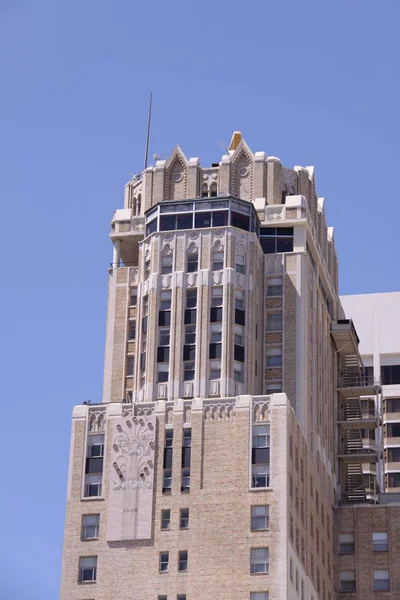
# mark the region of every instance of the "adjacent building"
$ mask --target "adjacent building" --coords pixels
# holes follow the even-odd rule
[[[125,185],[124,207],[113,213],[110,236],[114,250],[109,275],[103,402],[75,407],[73,415],[61,595],[61,600],[246,600],[332,600],[349,591],[350,569],[341,565],[340,544],[356,536],[349,517],[373,509],[380,535],[396,507],[384,505],[382,409],[382,386],[362,348],[354,324],[346,316],[338,295],[338,268],[333,229],[326,224],[323,199],[317,196],[314,167],[285,168],[277,158],[252,151],[238,132],[234,132],[228,153],[210,167],[202,167],[198,158],[187,159],[179,147]],[[389,589],[398,591],[387,560],[378,577],[389,575]],[[358,573],[354,551],[352,572]],[[374,579],[367,593],[373,593]]]

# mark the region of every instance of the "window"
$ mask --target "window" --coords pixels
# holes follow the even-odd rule
[[[158,370],[157,379],[158,383],[163,383],[168,382],[169,376],[169,363],[160,363],[158,366]],[[169,349],[165,349],[168,350],[169,352]]]
[[[181,572],[186,572],[188,569],[188,551],[184,550],[186,551],[179,551],[178,564],[178,570]]]
[[[280,382],[276,382],[278,383],[268,383],[266,386],[266,392],[267,394],[278,393],[282,392],[282,383]]]
[[[400,423],[388,423],[387,426],[387,437],[400,437]]]
[[[295,582],[296,591],[299,592],[299,573],[297,568],[296,567]]]
[[[240,290],[236,290],[235,295],[235,308],[244,309],[244,291]]]
[[[129,330],[128,339],[131,340],[135,340],[136,336],[136,322],[135,320],[131,320],[130,322],[129,320]]]
[[[195,344],[196,338],[196,329],[195,325],[187,325],[185,328],[185,345],[190,345]]]
[[[169,494],[171,493],[172,479],[172,470],[170,469],[164,469],[163,478],[163,488],[162,490],[164,494]]]
[[[97,435],[88,435],[88,457],[92,458],[103,457],[104,455],[104,434]]]
[[[178,594],[177,596],[177,600],[186,600],[186,594]]]
[[[211,380],[213,380],[220,379],[221,375],[221,361],[219,360],[211,360],[210,363],[210,376]]]
[[[373,533],[372,536],[372,551],[375,552],[387,552],[388,550],[388,534],[387,532],[383,532],[381,533]]]
[[[196,252],[192,252],[188,254],[187,259],[187,272],[197,272],[198,270],[198,255],[197,250]]]
[[[217,185],[216,183],[212,183],[210,186],[210,197],[217,197]],[[214,214],[215,216],[215,213]]]
[[[172,476],[172,467],[173,445],[173,429],[166,429],[165,432],[164,450],[163,463],[163,483],[162,492],[165,494],[171,494]]]
[[[161,511],[161,529],[164,530],[169,530],[170,528],[170,509],[165,509]]]
[[[161,265],[161,274],[167,274],[172,273],[173,263],[173,259],[172,255],[168,256],[162,256]]]
[[[245,274],[245,269],[246,265],[245,256],[237,254],[236,257],[236,263],[235,268],[236,272]]]
[[[137,306],[137,289],[136,287],[132,287],[130,290],[130,306]]]
[[[269,529],[269,505],[263,505],[261,506],[251,506],[251,530],[264,530]]]
[[[289,227],[273,228],[275,227],[260,227],[260,243],[264,253],[265,254],[287,252],[293,252],[293,228]]]
[[[211,325],[211,342],[215,344],[220,343],[222,340],[222,325],[220,324],[215,324]]]
[[[289,569],[289,573],[290,579],[293,583],[294,580],[293,575],[293,562],[292,558],[290,558]]]
[[[269,425],[263,424],[255,424],[253,427],[252,452],[252,488],[269,487],[269,459],[270,437],[270,429]]]
[[[282,365],[282,350],[281,346],[276,348],[267,348],[267,354],[266,352],[267,357],[266,362],[267,367],[281,367]]]
[[[171,308],[171,291],[162,291],[160,294],[160,311],[170,310]]]
[[[149,279],[150,275],[150,268],[151,264],[150,259],[149,259],[145,261],[145,269],[144,278],[145,280]]]
[[[211,323],[218,322],[222,322],[222,315],[223,307],[222,309],[223,295],[223,291],[222,287],[212,288],[211,308],[210,311],[210,319]]]
[[[186,493],[190,491],[190,468],[183,468],[182,471],[182,480],[181,491]]]
[[[258,573],[268,573],[269,569],[269,548],[251,548],[251,574]]]
[[[250,600],[269,600],[269,593],[267,592],[251,592],[250,595]]]
[[[159,595],[158,598],[158,600],[168,600],[167,596],[165,595]]]
[[[383,385],[387,385],[400,384],[400,365],[391,365],[389,366],[381,366],[381,382]]]
[[[280,278],[273,278],[275,279],[271,279],[267,280],[267,296],[269,297],[282,296],[282,279]]]
[[[253,448],[265,448],[270,446],[270,425],[253,425]]]
[[[244,327],[237,325],[235,325],[235,333],[234,340],[235,344],[240,345],[238,346],[243,346],[244,341],[243,338]]]
[[[262,488],[269,487],[269,465],[252,465],[252,488]]]
[[[96,497],[101,496],[102,488],[102,474],[97,474],[93,475],[86,475],[85,480],[85,497]]]
[[[187,289],[186,294],[186,308],[195,308],[197,304],[197,288],[193,288],[191,289]]]
[[[276,313],[267,313],[267,331],[282,331],[282,314],[283,313],[280,312]]]
[[[244,366],[242,363],[238,362],[234,362],[234,381],[239,382],[243,382],[244,378]],[[235,359],[236,357],[236,348],[242,348],[238,346],[235,346]],[[243,359],[244,361],[244,356]]]
[[[84,540],[97,539],[99,536],[99,530],[100,514],[95,514],[91,515],[82,515],[82,524],[81,539]]]
[[[339,588],[340,592],[355,592],[356,588],[355,571],[341,571],[339,574]]]
[[[169,568],[169,552],[161,552],[159,556],[159,568],[160,572],[168,572]]]
[[[167,346],[159,346],[157,350],[157,362],[160,363],[168,363],[169,361],[169,347]]]
[[[209,347],[209,358],[212,359],[216,359],[221,358],[221,354],[222,348],[221,343],[211,343]]]
[[[97,575],[97,557],[81,557],[79,561],[79,582],[95,582]]]
[[[195,377],[195,365],[194,361],[187,361],[185,362],[184,363],[184,381],[193,381]]]
[[[374,570],[374,588],[373,586],[374,591],[389,591],[390,589],[389,572],[388,570]]]
[[[400,462],[400,448],[398,447],[396,448],[387,448],[387,460],[389,463],[396,462]]]
[[[400,413],[400,398],[386,398],[386,413]]]
[[[188,529],[189,527],[189,508],[184,508],[180,509],[180,529]]]
[[[347,533],[343,534],[339,534],[339,553],[342,554],[353,554],[355,550],[354,535],[353,533]]]
[[[214,252],[213,255],[213,259],[212,270],[214,271],[218,271],[223,269],[224,267],[224,252]]]

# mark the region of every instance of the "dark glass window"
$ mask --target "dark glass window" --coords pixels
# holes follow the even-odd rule
[[[169,362],[169,347],[167,346],[162,346],[157,348],[157,362],[161,363],[168,362]]]
[[[241,325],[244,326],[245,324],[245,311],[237,308],[235,308],[235,324]]]
[[[381,381],[383,385],[389,385],[400,384],[400,365],[392,365],[388,366],[381,366]]]
[[[190,467],[191,449],[190,445],[189,447],[183,447],[182,450],[182,468]]]
[[[196,316],[197,312],[196,309],[186,309],[185,312],[185,324],[196,324]]]
[[[164,231],[177,229],[176,228],[176,222],[175,224],[176,219],[175,215],[164,215],[160,217],[160,231]]]
[[[129,357],[127,361],[127,373],[125,373],[129,376],[132,376],[134,372],[134,359],[133,357]]]
[[[102,457],[100,458],[87,458],[86,461],[86,468],[85,473],[88,474],[98,474],[103,472],[103,459]]]
[[[389,413],[393,413],[400,412],[400,398],[386,398],[386,412]]]
[[[400,448],[396,447],[398,448],[388,448],[387,450],[388,462],[400,462]]]
[[[268,227],[262,227],[260,230],[260,243],[265,254],[281,252],[289,252],[293,251],[293,228],[287,227],[282,228]]]
[[[388,475],[389,483],[389,487],[393,488],[394,487],[399,487],[400,489],[400,473],[389,473]]]
[[[213,227],[219,227],[226,226],[228,223],[228,211],[216,211],[212,213],[212,219]]]
[[[268,448],[253,448],[252,451],[252,464],[262,464],[269,463],[270,461],[270,449]]]
[[[211,212],[201,212],[195,214],[195,228],[207,228],[212,226],[211,216]]]
[[[387,426],[387,437],[400,437],[400,423],[388,423]]]
[[[189,289],[187,290],[186,299],[186,308],[191,308],[196,307],[197,301],[197,289]]]
[[[146,352],[142,352],[140,358],[140,367],[141,371],[145,371],[146,359]]]
[[[129,340],[135,340],[136,334],[136,321],[130,321],[129,324]]]
[[[171,318],[171,312],[169,311],[159,311],[159,323],[158,321],[159,326],[170,326]]]
[[[190,361],[184,363],[184,381],[192,381],[194,380],[195,372],[195,366],[194,362]]]
[[[172,454],[173,450],[172,447],[166,447],[164,450],[164,463],[163,465],[164,469],[168,469],[172,468]]]
[[[172,447],[173,443],[173,429],[166,429],[165,434],[165,447]]]
[[[144,335],[147,334],[148,322],[148,318],[146,315],[142,320],[142,332]]]
[[[209,347],[209,358],[212,359],[216,359],[221,358],[221,353],[222,345],[219,343],[211,343]]]
[[[234,349],[234,359],[235,361],[244,362],[245,352],[245,350],[243,346],[235,344]]]
[[[250,217],[245,215],[239,214],[241,213],[232,212],[231,215],[231,225],[238,228],[248,231],[250,230]]]
[[[192,229],[193,227],[193,217],[192,213],[188,213],[190,214],[181,214],[177,215],[177,228],[178,230],[185,229]]]
[[[188,529],[189,527],[189,508],[181,508],[180,511],[180,529]]]
[[[197,272],[198,270],[198,254],[189,254],[187,260],[187,272]]]
[[[186,447],[190,447],[191,445],[191,429],[189,428],[185,428],[183,431],[183,446]]]
[[[183,360],[186,361],[190,361],[195,360],[195,345],[184,345],[183,354]]]
[[[157,231],[157,219],[155,219],[146,225],[146,234],[147,236],[156,231]]]
[[[167,382],[169,378],[169,374],[168,370],[165,370],[160,368],[158,372],[158,383]]]
[[[210,310],[210,321],[213,323],[218,322],[222,322],[222,311],[223,311],[222,307],[212,307]]]

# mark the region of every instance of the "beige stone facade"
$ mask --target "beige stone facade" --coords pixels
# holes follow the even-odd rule
[[[355,329],[346,319],[338,297],[338,268],[332,228],[326,226],[323,199],[317,197],[313,167],[288,169],[276,158],[251,150],[237,131],[220,163],[204,169],[197,158],[187,159],[179,147],[126,185],[124,207],[113,214],[110,236],[114,250],[109,279],[103,396],[102,404],[74,408],[61,591],[61,600],[215,600],[333,600],[338,595],[337,506],[346,503],[377,501],[379,494],[375,463],[380,458],[369,442],[377,424],[370,418],[366,438],[360,397],[377,392],[367,387]]]

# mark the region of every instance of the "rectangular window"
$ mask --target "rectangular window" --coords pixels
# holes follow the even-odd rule
[[[266,356],[267,355],[266,361],[267,367],[281,367],[282,365],[282,349],[281,347],[278,347],[274,348],[267,348]]]
[[[101,496],[102,488],[102,474],[89,475],[90,474],[85,476],[85,497],[97,497]]]
[[[264,254],[287,252],[293,252],[293,227],[260,227],[260,241]]]
[[[137,287],[131,287],[130,290],[130,306],[137,306]]]
[[[104,434],[99,434],[95,435],[88,435],[88,457],[93,458],[104,457]]]
[[[180,509],[180,529],[188,529],[189,527],[189,508],[184,508]]]
[[[238,362],[234,362],[234,381],[239,382],[243,382],[244,378],[244,366],[242,363]],[[235,352],[237,348],[241,348],[237,346],[235,346]],[[235,353],[235,359],[236,357],[236,352]]]
[[[170,310],[171,308],[171,302],[172,296],[171,291],[162,291],[160,294],[160,310],[164,311],[165,310]]]
[[[168,572],[169,568],[169,552],[160,552],[159,557],[159,568],[160,572]]]
[[[237,254],[236,257],[236,264],[235,268],[236,272],[245,274],[245,256]]]
[[[190,324],[194,325],[196,324],[197,310],[195,309],[186,309],[185,312],[184,317],[184,321],[185,325],[190,325]]]
[[[263,464],[258,465],[252,465],[252,488],[264,488],[269,487],[269,482],[270,478],[269,471],[269,465]]]
[[[216,344],[222,342],[222,325],[218,323],[216,324],[211,325],[211,342]]]
[[[388,533],[386,532],[382,532],[380,533],[373,533],[372,536],[372,551],[375,552],[387,552],[388,550]]]
[[[214,252],[213,255],[213,259],[212,270],[215,271],[223,270],[224,266],[224,252]]]
[[[386,413],[400,413],[400,398],[386,398]]]
[[[178,594],[177,596],[177,600],[186,600],[186,594]]]
[[[164,469],[163,478],[163,488],[162,490],[164,494],[169,494],[171,493],[172,481],[172,470],[170,469]]]
[[[235,324],[243,326],[245,325],[245,311],[241,309],[237,308],[235,308]]]
[[[395,447],[397,448],[387,448],[387,460],[389,463],[396,462],[400,462],[400,447]]]
[[[100,514],[94,514],[90,515],[82,515],[82,524],[81,539],[86,540],[97,539],[99,536],[99,532]]]
[[[244,346],[236,344],[234,346],[234,359],[235,361],[244,362],[245,358],[245,350]]]
[[[222,322],[222,317],[223,311],[222,307],[218,308],[214,307],[211,307],[210,312],[210,321],[211,323]]]
[[[251,592],[250,595],[250,600],[269,600],[269,592]]]
[[[185,551],[179,551],[178,564],[178,568],[179,572],[186,572],[188,569],[188,551],[184,550]]]
[[[161,326],[165,326],[169,327],[171,324],[171,311],[169,310],[165,310],[167,311],[160,310],[159,313],[158,325]]]
[[[194,361],[186,361],[188,362],[184,362],[184,381],[193,381],[195,377],[195,365]]]
[[[190,468],[187,467],[182,469],[182,479],[181,492],[186,493],[190,492]]]
[[[159,346],[169,346],[170,342],[170,329],[169,327],[167,328],[160,328],[159,335],[160,337],[159,342]]]
[[[165,595],[159,595],[158,598],[158,600],[168,600],[167,596]]]
[[[390,589],[389,571],[387,570],[374,570],[374,588],[373,586],[374,591],[389,591]]]
[[[387,427],[387,437],[400,437],[400,423],[388,423],[386,427]]]
[[[270,447],[270,425],[266,424],[261,424],[259,425],[257,424],[253,426],[253,448],[265,448]]]
[[[269,529],[269,505],[262,505],[260,506],[251,506],[251,530],[265,530]]]
[[[145,263],[145,269],[144,278],[145,280],[149,279],[150,275],[150,264],[151,266],[150,260],[146,260]]]
[[[185,342],[184,340],[185,345],[190,345],[195,344],[196,338],[196,329],[195,325],[187,325],[185,328]]]
[[[130,322],[129,320],[129,332],[128,339],[131,340],[135,340],[136,336],[136,322],[135,320],[131,320]]]
[[[172,273],[173,265],[173,259],[172,255],[170,256],[163,256],[162,259],[161,270],[161,274],[167,274]]]
[[[209,358],[212,359],[216,359],[221,358],[222,347],[221,343],[211,343],[209,347]]]
[[[169,364],[167,363],[162,363],[158,364],[158,380],[157,378],[158,383],[163,383],[168,382],[169,376]],[[160,347],[159,350],[161,350]],[[167,349],[165,350],[170,350],[168,349]]]
[[[159,346],[157,350],[157,362],[160,363],[168,363],[169,361],[169,347],[167,346]]]
[[[273,279],[269,279],[267,282],[267,296],[270,297],[282,296],[282,279],[280,278],[277,278]]]
[[[197,272],[198,270],[198,253],[189,253],[187,256],[187,272]]]
[[[81,557],[79,560],[79,582],[95,582],[97,577],[97,559],[96,555],[91,557]]]
[[[234,340],[235,344],[242,346],[243,346],[244,341],[243,336],[244,329],[243,327],[239,325],[235,325],[235,330],[234,328],[235,335]]]
[[[391,365],[389,366],[381,366],[381,383],[384,385],[389,385],[400,384],[400,365]]]
[[[245,308],[244,303],[244,292],[241,290],[236,290],[235,295],[235,308],[243,309]]]
[[[221,361],[219,360],[211,360],[210,363],[210,379],[213,380],[220,379],[221,375]]]
[[[267,313],[267,331],[282,331],[282,315],[281,311],[276,313]]]
[[[251,574],[258,573],[269,573],[269,548],[251,548]]]
[[[353,554],[355,550],[355,546],[354,535],[353,533],[345,533],[343,534],[339,534],[339,553],[342,554]]]
[[[276,382],[278,383],[268,383],[266,386],[266,392],[267,394],[278,393],[282,392],[282,383],[280,382]]]
[[[164,530],[169,530],[170,528],[170,509],[165,509],[161,511],[161,529]]]
[[[192,288],[194,289],[187,289],[186,294],[186,308],[195,308],[197,304],[197,288]]]
[[[341,571],[339,574],[339,592],[356,592],[356,586],[355,571]]]

